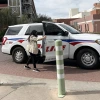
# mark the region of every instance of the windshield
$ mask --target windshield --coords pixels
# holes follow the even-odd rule
[[[68,31],[73,34],[80,34],[81,32],[70,26],[65,24],[59,24],[59,25]]]

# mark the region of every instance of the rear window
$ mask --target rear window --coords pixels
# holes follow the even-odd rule
[[[22,26],[18,26],[20,27],[9,27],[6,33],[6,35],[17,35],[20,31],[22,28]]]

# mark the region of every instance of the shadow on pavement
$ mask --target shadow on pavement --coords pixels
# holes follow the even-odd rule
[[[95,70],[91,69],[87,70],[86,69],[82,69],[78,67],[76,61],[72,60],[65,60],[64,63],[64,68],[65,74],[76,74],[80,73],[78,74],[82,73],[86,73],[99,71],[100,67],[99,69],[93,69]],[[51,61],[53,62],[47,62],[43,64],[43,70],[41,71],[55,71],[56,73],[56,61]],[[41,69],[42,69],[42,68],[41,67]]]
[[[46,83],[28,83],[22,82],[20,83],[4,83],[0,84],[0,86],[21,86],[34,85],[46,85]]]
[[[64,66],[72,66],[77,67],[77,64],[75,60],[64,60]],[[52,62],[47,62],[43,64],[52,65],[56,65],[56,61],[50,61]]]

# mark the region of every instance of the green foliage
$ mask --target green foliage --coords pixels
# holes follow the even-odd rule
[[[12,15],[11,10],[9,9],[2,9],[0,12],[0,27],[1,25],[0,30],[1,30],[7,27],[7,26],[17,24],[17,20],[16,15]]]
[[[4,9],[0,10],[0,42],[5,33],[5,29],[6,30],[8,26],[12,25],[17,24],[17,19],[16,15],[12,15],[11,10],[6,8],[7,9]]]
[[[23,17],[18,17],[17,15],[13,14],[12,13],[11,9],[9,9],[5,8],[5,9],[0,10],[0,30],[1,30],[11,25],[20,24],[30,23],[35,22],[39,23],[43,21],[51,21],[53,20],[49,17],[45,15],[39,14],[38,13],[37,18],[28,18],[28,16],[26,15],[21,16]]]
[[[53,20],[49,17],[45,15],[38,14],[37,17],[38,18],[33,18],[32,22],[33,21],[34,22],[41,23],[43,21],[51,21]]]
[[[30,22],[30,21],[27,17],[27,15],[22,15],[22,17],[17,19],[17,23],[20,24],[25,24]]]
[[[23,17],[18,17],[18,15],[16,14],[12,14],[12,10],[7,8],[3,8],[5,9],[0,10],[0,38],[2,38],[5,33],[5,28],[6,30],[8,26],[13,25],[20,24],[33,23],[31,22],[35,23],[33,22],[41,23],[43,21],[51,21],[53,20],[49,17],[45,15],[38,14],[37,17],[38,18],[28,18],[28,16],[26,15],[21,16]]]
[[[2,37],[3,37],[6,31],[6,29],[5,29],[1,31],[0,32],[0,43],[2,41]]]

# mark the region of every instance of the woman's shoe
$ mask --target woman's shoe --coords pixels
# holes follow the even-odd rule
[[[25,65],[24,68],[27,69],[31,69],[29,66]]]
[[[38,72],[39,72],[41,71],[36,68],[34,68],[33,71]]]

